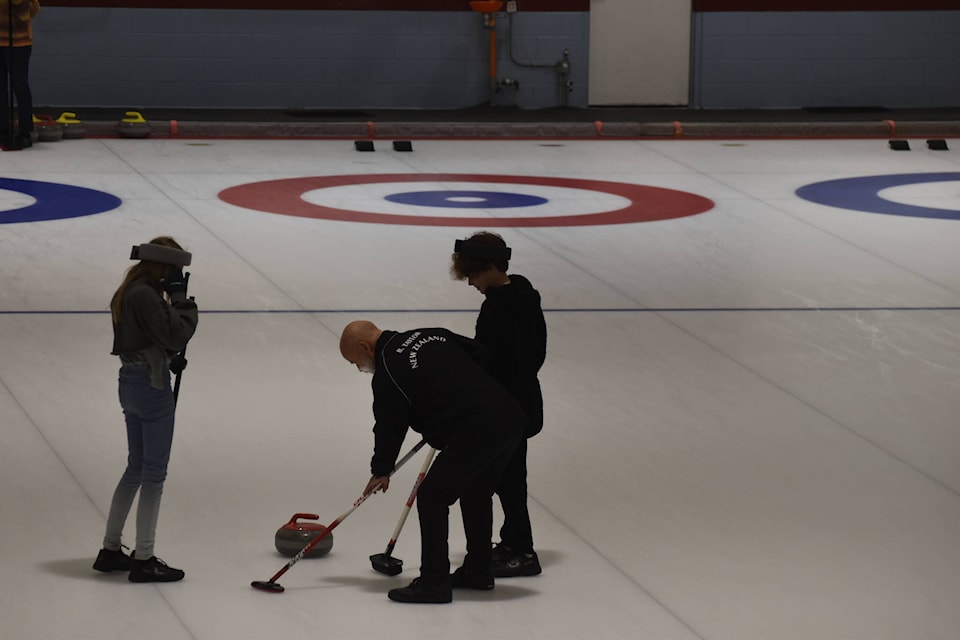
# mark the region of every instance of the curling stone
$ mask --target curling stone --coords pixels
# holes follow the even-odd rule
[[[58,123],[49,115],[33,115],[34,128],[37,133],[37,139],[41,142],[53,142],[61,140],[64,134],[63,126]]]
[[[63,129],[63,139],[81,139],[85,134],[85,127],[82,121],[77,118],[75,113],[71,112],[63,112],[56,121]]]
[[[118,132],[121,137],[128,138],[145,138],[149,136],[151,132],[151,126],[141,113],[134,111],[127,111],[124,118],[121,119],[118,125]]]
[[[278,553],[291,558],[297,554],[315,538],[326,531],[326,527],[318,523],[299,522],[299,519],[318,520],[319,516],[315,514],[297,513],[284,526],[277,530],[275,537],[275,545]],[[331,531],[322,539],[303,558],[313,558],[325,556],[329,553],[333,545],[333,535]]]

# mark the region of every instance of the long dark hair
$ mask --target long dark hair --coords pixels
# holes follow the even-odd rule
[[[122,303],[124,294],[131,283],[145,277],[148,283],[159,293],[161,289],[161,282],[166,276],[170,266],[157,262],[142,260],[128,269],[122,282],[112,297],[110,305],[113,324],[120,323],[122,315]],[[149,244],[154,244],[172,248],[183,251],[183,247],[176,242],[171,236],[161,236],[149,241]]]

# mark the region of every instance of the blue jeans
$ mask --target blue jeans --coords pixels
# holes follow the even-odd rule
[[[173,438],[175,409],[169,371],[164,372],[164,389],[150,387],[148,367],[144,365],[123,365],[119,373],[119,397],[126,424],[128,451],[127,466],[113,495],[103,546],[107,549],[120,550],[122,531],[137,492],[139,496],[136,525],[136,559],[146,560],[154,555],[155,536],[160,504]]]

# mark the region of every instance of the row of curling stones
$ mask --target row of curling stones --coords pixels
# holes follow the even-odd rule
[[[312,520],[318,520],[319,516],[315,514],[297,513],[275,533],[275,547],[280,554],[289,557],[294,557],[317,537],[323,534],[328,528],[318,523],[300,522],[299,519]],[[333,535],[331,531],[322,539],[306,554],[303,558],[315,558],[327,555],[333,547]]]
[[[75,139],[82,138],[86,132],[83,122],[72,112],[63,112],[59,118],[55,120],[49,115],[33,115],[34,128],[37,133],[37,140],[44,142],[51,142],[63,139]],[[128,111],[118,124],[118,133],[121,137],[130,138],[147,138],[153,131],[150,124],[140,112]]]
[[[43,142],[54,142],[63,139],[79,139],[85,135],[86,130],[82,122],[77,118],[75,113],[69,112],[64,112],[55,121],[51,115],[33,115],[34,129],[36,133],[36,140]]]

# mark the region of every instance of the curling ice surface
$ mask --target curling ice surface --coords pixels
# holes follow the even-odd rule
[[[417,154],[357,154],[343,141],[150,141],[84,139],[4,156],[4,176],[66,183],[110,192],[124,200],[121,208],[90,217],[0,226],[4,255],[0,313],[0,553],[6,578],[0,588],[2,638],[215,640],[280,636],[377,637],[533,638],[955,640],[960,619],[960,432],[955,428],[960,409],[959,221],[910,219],[823,207],[793,195],[804,184],[845,176],[959,170],[955,153],[892,154],[883,141],[751,141],[736,147],[717,141],[567,141],[547,148],[534,141],[417,142]],[[374,496],[339,529],[336,548],[323,560],[301,562],[283,577],[286,593],[273,599],[249,587],[282,567],[271,536],[293,513],[309,510],[329,522],[358,496],[368,479],[372,440],[369,381],[338,355],[339,330],[350,320],[365,316],[390,329],[443,325],[471,336],[481,296],[447,274],[452,244],[477,228],[360,224],[266,214],[227,204],[216,198],[221,189],[253,181],[316,175],[455,172],[620,181],[688,191],[714,200],[713,210],[683,219],[617,226],[500,228],[513,250],[512,270],[527,276],[542,293],[549,327],[548,359],[541,376],[546,396],[546,427],[530,444],[530,506],[542,576],[500,581],[490,593],[456,593],[454,605],[425,609],[388,602],[385,592],[414,578],[418,564],[418,529],[411,522],[394,551],[407,565],[397,578],[373,572],[367,559],[386,544],[418,465],[400,471],[391,492]],[[202,314],[181,386],[176,437],[158,533],[157,554],[188,572],[182,583],[149,587],[92,571],[109,501],[126,456],[107,304],[128,262],[129,247],[161,234],[173,235],[194,255],[190,285]],[[551,216],[623,206],[604,194],[523,188],[550,201],[540,211]],[[381,189],[345,189],[325,196],[358,210],[392,209]],[[956,190],[898,190],[897,201],[957,209]],[[463,543],[456,509],[450,517],[453,563],[461,558]],[[0,209],[24,206],[24,195],[0,191]],[[471,216],[509,213],[469,209]]]

